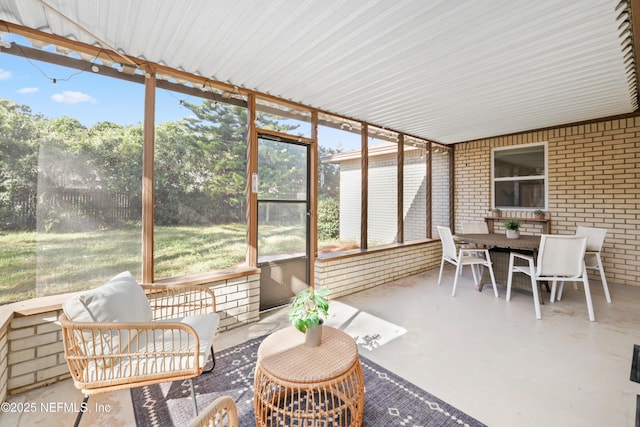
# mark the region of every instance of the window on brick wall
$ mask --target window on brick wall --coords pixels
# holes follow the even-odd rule
[[[515,209],[546,209],[547,191],[547,143],[540,143],[493,149],[492,156],[493,206],[498,208]]]
[[[427,237],[426,227],[427,223],[427,187],[429,183],[427,172],[428,142],[423,140],[407,136],[404,139],[403,198],[403,210],[404,242],[415,240],[423,239]]]
[[[319,114],[318,139],[319,162],[318,167],[318,253],[338,252],[360,247],[361,227],[361,191],[362,187],[361,158],[361,124],[326,114]]]
[[[397,159],[398,153],[398,137],[396,133],[369,126],[368,151],[368,248],[397,242],[397,185],[398,163]]]

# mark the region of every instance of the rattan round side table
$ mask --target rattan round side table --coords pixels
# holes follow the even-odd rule
[[[280,330],[267,337],[259,346],[255,374],[254,407],[256,422],[258,427],[285,426],[361,426],[364,406],[364,380],[356,343],[349,335],[333,327],[323,326],[322,341],[319,347],[307,347],[304,343],[304,335],[292,327]]]

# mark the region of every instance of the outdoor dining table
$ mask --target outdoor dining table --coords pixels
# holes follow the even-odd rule
[[[466,243],[471,243],[489,248],[505,248],[519,250],[535,251],[538,249],[540,242],[540,236],[526,235],[520,235],[520,237],[515,239],[507,238],[505,234],[493,233],[486,234],[457,234],[453,236],[455,240]]]
[[[487,234],[457,234],[453,236],[455,240],[461,243],[473,244],[489,249],[495,276],[497,282],[506,285],[508,278],[508,273],[509,254],[510,250],[525,252],[531,252],[535,259],[540,242],[540,235],[520,235],[517,239],[507,238],[505,234],[493,233]],[[513,276],[513,282],[512,286],[522,289],[531,290],[531,284],[529,276],[518,274]],[[477,289],[481,291],[484,283],[488,279],[484,273]],[[542,304],[542,293],[539,293]],[[548,292],[549,286],[545,284]]]

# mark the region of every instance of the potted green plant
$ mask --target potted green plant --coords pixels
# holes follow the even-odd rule
[[[329,304],[327,296],[329,292],[328,288],[321,288],[315,289],[307,288],[296,295],[291,304],[289,312],[289,319],[294,327],[305,334],[305,345],[312,347],[318,346],[321,341],[322,325],[328,314]]]
[[[535,219],[540,220],[545,218],[545,211],[543,210],[538,209],[534,211],[534,213]]]
[[[493,208],[491,211],[494,218],[500,218],[501,216],[501,209],[497,208]]]
[[[521,220],[512,219],[505,222],[504,226],[506,230],[506,237],[510,239],[515,239],[519,238],[519,229],[521,225]]]

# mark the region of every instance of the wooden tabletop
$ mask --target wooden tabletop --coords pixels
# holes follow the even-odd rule
[[[516,239],[508,239],[505,234],[490,233],[488,234],[457,234],[452,237],[459,242],[472,243],[489,247],[494,247],[527,250],[534,250],[538,249],[540,242],[540,236],[522,235]]]
[[[321,346],[313,347],[308,347],[304,344],[305,335],[293,327],[289,327],[278,331],[265,338],[258,350],[258,367],[273,376],[289,382],[300,383],[325,381],[343,374],[350,369],[358,358],[358,348],[354,339],[342,331],[328,326],[323,326]]]

